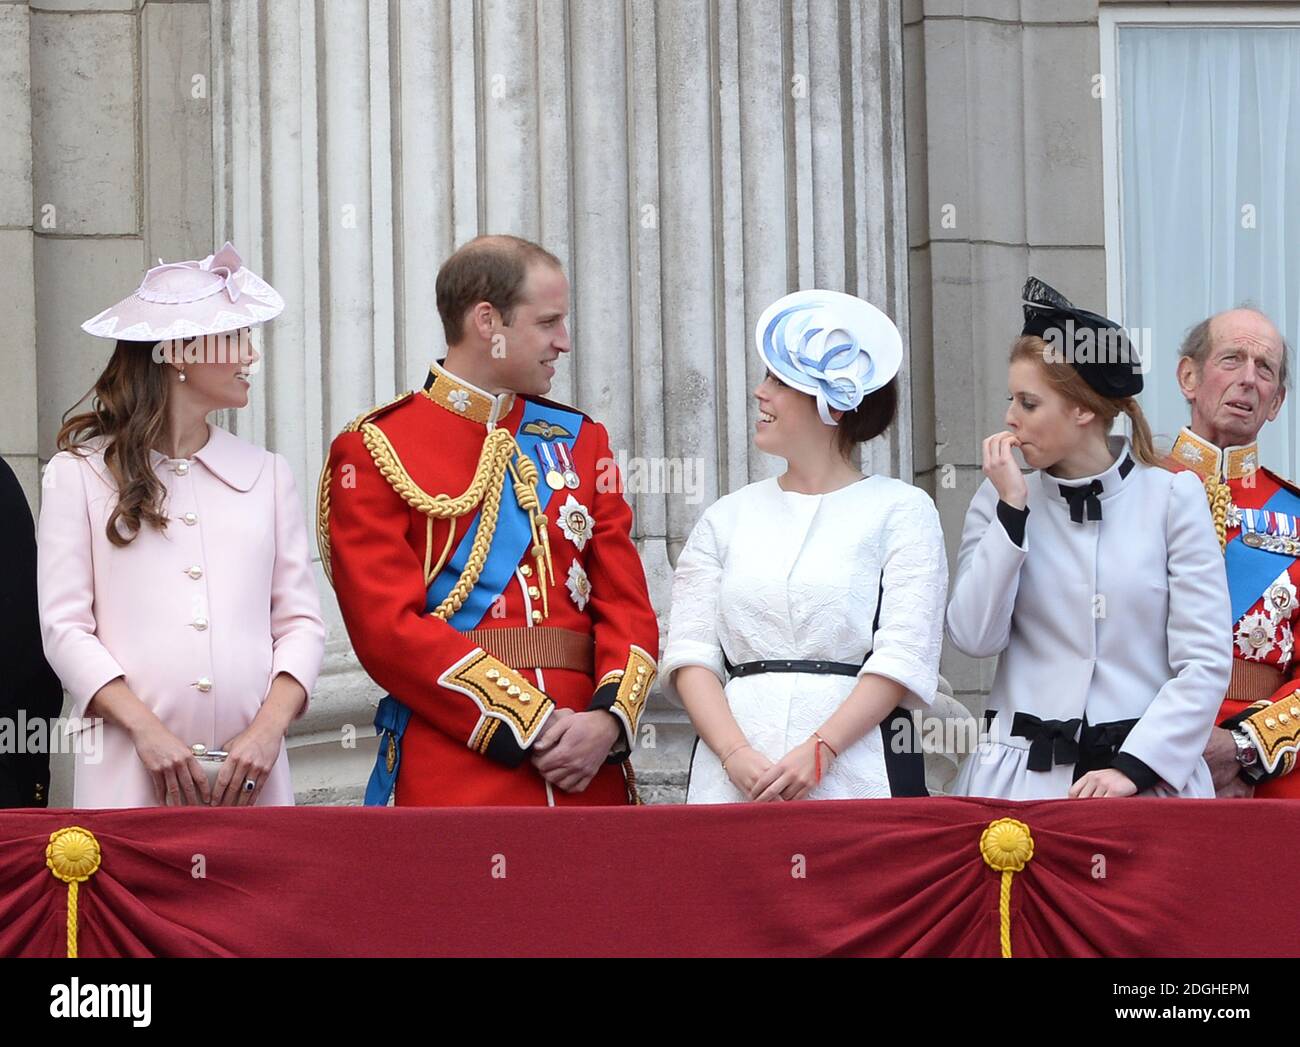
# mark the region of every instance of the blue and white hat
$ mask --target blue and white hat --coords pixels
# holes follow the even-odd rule
[[[850,411],[858,407],[866,396],[884,386],[898,373],[902,360],[902,338],[896,326],[882,311],[857,297],[834,291],[809,290],[790,293],[769,306],[759,318],[755,331],[756,346],[762,359],[783,383],[816,398],[820,419],[827,425],[836,425],[830,410]]]

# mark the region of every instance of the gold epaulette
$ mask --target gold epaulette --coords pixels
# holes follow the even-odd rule
[[[344,427],[343,432],[354,432],[360,430],[363,424],[377,417],[391,408],[405,401],[415,395],[414,391],[406,391],[391,400],[370,408],[360,414]]]
[[[329,518],[331,473],[330,468],[330,453],[327,448],[318,484],[317,513],[317,526],[316,531],[322,566],[327,581],[332,585],[332,572],[330,558]],[[414,395],[413,391],[407,391],[389,401],[373,407],[361,413],[344,427],[343,433],[359,431],[362,425],[389,409]]]

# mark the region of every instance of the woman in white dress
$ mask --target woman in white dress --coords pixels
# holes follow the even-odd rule
[[[953,786],[953,794],[1021,799],[1147,795],[1214,797],[1210,773],[1201,755],[1231,674],[1230,609],[1224,565],[1203,490],[1196,475],[1160,469],[1143,414],[1133,398],[1143,385],[1140,359],[1115,323],[1077,308],[1033,277],[1024,287],[1026,326],[1012,349],[1006,430],[983,441],[984,481],[967,512],[947,619],[948,634],[957,648],[974,657],[1000,656],[986,712],[986,737],[963,765]],[[1107,436],[1121,410],[1130,417],[1133,440]],[[1015,447],[1034,471],[1025,476],[1011,454]]]
[[[701,516],[678,560],[661,678],[666,695],[685,708],[701,739],[693,757],[687,802],[700,803],[925,795],[923,758],[909,710],[927,707],[935,697],[947,576],[939,519],[928,494],[886,475],[863,477],[852,459],[857,444],[886,430],[896,410],[895,377],[902,359],[901,336],[886,315],[858,298],[832,292],[810,291],[788,295],[764,311],[755,338],[768,373],[757,389],[756,448],[787,460],[783,476],[758,482],[720,499]]]

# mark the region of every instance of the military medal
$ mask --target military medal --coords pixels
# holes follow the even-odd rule
[[[556,448],[561,460],[563,468],[563,484],[571,490],[576,490],[580,485],[580,480],[573,466],[568,447],[561,442],[556,444]]]
[[[1249,547],[1293,556],[1300,555],[1300,540],[1295,536],[1298,529],[1296,520],[1286,514],[1259,509],[1242,509],[1240,513],[1243,532],[1240,539]]]
[[[563,534],[581,551],[590,537],[594,526],[594,521],[587,507],[578,502],[570,493],[561,509],[558,518],[558,524]]]
[[[565,480],[558,468],[549,445],[543,442],[538,443],[538,452],[541,459],[547,485],[553,490],[559,491],[565,487]]]

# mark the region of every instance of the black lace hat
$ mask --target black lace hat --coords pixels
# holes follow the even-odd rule
[[[1060,355],[1061,361],[1070,363],[1091,388],[1103,396],[1116,399],[1134,396],[1143,389],[1143,368],[1139,353],[1119,324],[1099,314],[1078,308],[1057,291],[1035,276],[1025,282],[1022,293],[1025,322],[1021,334],[1038,336]]]

